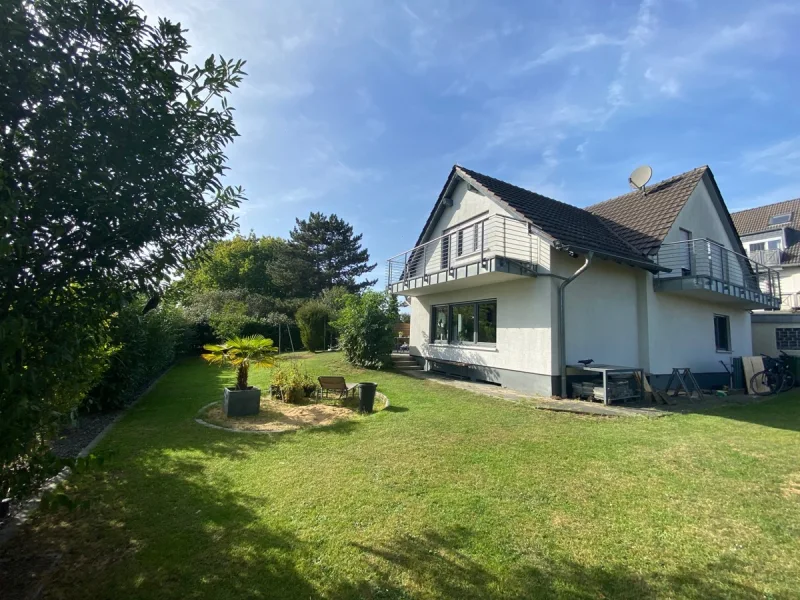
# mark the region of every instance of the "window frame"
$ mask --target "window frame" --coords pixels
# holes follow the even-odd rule
[[[791,223],[792,219],[792,213],[791,212],[782,214],[772,215],[769,219],[769,226],[785,225]],[[783,219],[777,223],[776,221],[777,219]]]
[[[497,342],[482,342],[478,341],[479,334],[480,314],[480,305],[484,304],[493,303],[495,307],[495,340],[497,337],[497,298],[486,298],[480,300],[446,303],[431,305],[430,320],[431,343],[435,345],[446,346],[459,346],[492,348],[496,348]],[[453,307],[472,306],[473,310],[473,341],[457,341],[453,339],[452,331],[453,323]],[[444,308],[447,316],[447,340],[441,340],[435,339],[436,333],[436,317],[438,310]]]
[[[730,316],[722,314],[714,313],[714,329],[715,347],[717,353],[732,353],[732,345],[730,321]],[[726,327],[727,347],[720,347],[718,329],[718,319],[723,319]]]

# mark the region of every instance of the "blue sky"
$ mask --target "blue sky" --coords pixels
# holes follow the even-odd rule
[[[249,200],[239,213],[241,231],[286,236],[296,218],[313,210],[337,214],[355,225],[383,275],[383,261],[413,244],[454,162],[575,205],[585,206],[628,191],[627,176],[636,165],[651,164],[655,181],[709,163],[731,211],[800,196],[800,45],[792,35],[800,29],[800,2],[692,0],[492,2],[421,0],[141,0],[147,14],[167,17],[187,27],[194,61],[213,53],[247,60],[248,78],[232,97],[240,137],[229,151],[229,183],[244,185]]]

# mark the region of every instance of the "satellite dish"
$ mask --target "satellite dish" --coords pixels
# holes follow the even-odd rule
[[[644,165],[637,168],[632,172],[629,178],[629,183],[632,189],[644,191],[646,185],[650,180],[652,176],[652,167]]]

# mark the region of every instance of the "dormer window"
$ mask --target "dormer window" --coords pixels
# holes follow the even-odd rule
[[[789,223],[791,221],[792,215],[790,212],[785,214],[775,215],[770,218],[769,223],[771,225],[780,225]]]

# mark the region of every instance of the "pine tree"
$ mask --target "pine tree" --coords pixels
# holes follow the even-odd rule
[[[377,263],[369,263],[370,258],[368,250],[361,247],[362,234],[355,235],[352,226],[334,214],[327,216],[321,213],[312,212],[307,220],[296,219],[296,226],[290,234],[290,244],[296,256],[311,267],[309,277],[309,291],[315,296],[326,290],[338,285],[346,288],[351,292],[359,292],[375,284],[377,279],[357,281],[358,278],[374,270]]]

